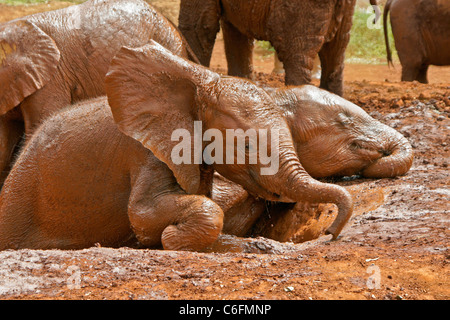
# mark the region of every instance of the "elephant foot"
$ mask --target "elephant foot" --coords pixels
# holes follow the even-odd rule
[[[220,207],[208,198],[204,198],[200,206],[186,208],[188,209],[186,210],[195,211],[186,216],[179,223],[170,225],[165,228],[161,236],[161,241],[164,249],[169,250],[199,251],[210,245],[215,241],[216,241],[223,227],[223,212]]]

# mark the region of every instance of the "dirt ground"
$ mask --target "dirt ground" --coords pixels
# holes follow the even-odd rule
[[[449,167],[450,119],[450,67],[431,67],[429,74],[430,84],[400,83],[400,65],[390,69],[385,65],[355,65],[347,64],[345,68],[345,97],[363,108],[375,118],[395,128],[408,138],[415,150],[415,161],[407,175],[393,179],[345,179],[332,181],[349,189],[355,200],[355,213],[337,241],[331,241],[328,235],[306,243],[279,242],[261,237],[242,239],[230,236],[222,236],[224,244],[207,253],[179,252],[125,248],[115,249],[98,247],[73,251],[49,250],[9,250],[0,252],[0,299],[298,299],[368,299],[373,300],[450,299],[449,243],[450,183]],[[270,74],[273,66],[272,57],[264,57],[263,52],[255,52],[255,79],[262,84],[282,86],[282,76]],[[28,14],[34,11],[52,8],[51,3],[41,6],[7,8],[0,5],[0,19],[12,18],[14,14]],[[222,72],[227,70],[220,40],[214,52],[212,68]]]

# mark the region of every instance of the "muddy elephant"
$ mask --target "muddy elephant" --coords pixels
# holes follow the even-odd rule
[[[285,83],[289,85],[298,85],[310,83],[315,56],[319,53],[322,69],[320,87],[340,95],[343,93],[343,74],[345,50],[349,41],[349,34],[352,24],[355,0],[328,0],[324,1],[302,0],[285,0],[281,1],[265,0],[251,0],[247,1],[233,0],[180,0],[179,28],[203,65],[209,66],[215,39],[221,25],[223,34],[228,65],[228,73],[232,75],[251,78],[252,72],[252,52],[254,39],[270,41],[277,53],[286,70]],[[372,5],[377,1],[371,0]]]
[[[428,83],[427,72],[429,65],[435,65],[439,66],[450,65],[450,1],[442,0],[388,0],[384,9],[383,17],[384,33],[388,63],[392,65],[392,54],[389,45],[387,22],[387,18],[390,11],[390,20],[396,48],[402,67],[401,81],[412,81],[416,80],[422,83]]]
[[[91,0],[82,4],[59,10],[36,14],[0,24],[0,170],[3,174],[0,182],[0,186],[8,172],[14,150],[24,133],[31,134],[38,123],[61,108],[78,101],[105,94],[104,78],[113,55],[123,46],[141,46],[154,39],[173,52],[184,57],[190,57],[188,46],[176,28],[166,19],[143,0]]]
[[[370,178],[384,178],[393,177],[405,174],[410,168],[413,162],[413,150],[408,140],[401,134],[394,129],[374,119],[361,108],[347,100],[341,97],[311,85],[267,90],[288,123],[299,159],[306,171],[315,178],[335,176],[346,176],[359,175]]]
[[[105,246],[119,246],[136,237],[143,246],[179,250],[199,250],[215,241],[223,227],[223,210],[210,198],[214,171],[244,187],[249,193],[270,201],[293,202],[301,201],[335,203],[339,212],[328,232],[336,238],[352,214],[353,204],[350,194],[342,187],[315,180],[304,170],[297,156],[287,122],[268,93],[246,79],[220,76],[206,68],[177,56],[155,42],[140,48],[122,48],[113,60],[106,78],[107,99],[98,98],[64,110],[44,122],[29,139],[5,182],[0,198],[0,249],[13,248],[84,248],[99,243]],[[265,150],[278,161],[277,169],[272,171],[263,152],[254,156],[261,140],[266,142]],[[260,133],[256,140],[249,136],[239,140],[244,144],[235,144],[240,132],[246,133],[252,129]],[[210,149],[213,139],[217,147]]]
[[[249,194],[243,187],[215,173],[212,194],[212,199],[222,208],[224,215],[222,234],[240,237],[266,237],[280,242],[291,241],[298,243],[316,239],[323,235],[335,217],[335,209],[332,205],[323,203],[315,204],[304,202],[290,203],[267,201]],[[212,244],[212,248],[220,247],[223,243],[221,236],[217,242]],[[225,236],[225,241],[228,242],[229,238]]]
[[[295,148],[303,168],[314,178],[360,175],[369,178],[390,178],[406,174],[412,165],[414,157],[412,147],[406,138],[394,129],[374,119],[358,106],[338,96],[310,85],[267,90],[286,119],[293,138]],[[294,204],[271,202],[255,198],[240,186],[216,174],[213,186],[213,200],[221,206],[224,211],[224,233],[240,236],[257,235],[266,235],[263,230],[255,230],[256,223],[263,215],[275,217],[290,215],[305,216],[305,224],[314,220],[306,221],[308,211],[316,213],[320,211],[302,203]],[[310,226],[304,230],[303,239],[310,240],[320,234],[322,225]],[[274,226],[287,232],[291,226]],[[332,222],[326,217],[321,217],[323,223]],[[285,219],[279,224],[287,224],[290,219]],[[249,234],[252,230],[256,234]]]

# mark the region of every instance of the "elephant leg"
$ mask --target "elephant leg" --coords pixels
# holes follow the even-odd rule
[[[252,77],[253,69],[253,55],[254,39],[250,38],[243,34],[230,23],[226,21],[222,21],[222,28],[223,34],[228,67],[228,74],[234,76],[250,78]]]
[[[154,247],[162,245],[164,249],[173,250],[190,250],[197,251],[202,249],[213,243],[221,232],[223,224],[223,211],[215,202],[205,196],[193,195],[189,195],[182,193],[169,193],[154,197],[150,197],[144,193],[136,193],[131,195],[128,213],[132,229],[140,243],[148,247]]]
[[[323,43],[323,37],[315,36],[305,36],[300,38],[291,40],[283,43],[278,43],[278,41],[274,41],[273,45],[281,62],[283,62],[285,73],[285,85],[297,85],[310,84],[312,77],[312,71],[314,67],[314,60]]]
[[[416,64],[403,64],[402,67],[402,72],[401,81],[404,81],[411,82],[415,80],[417,80],[419,74],[420,66]]]
[[[23,123],[15,120],[8,119],[7,115],[0,117],[0,173],[1,171],[0,180],[0,189],[3,184],[10,171],[12,159],[16,148],[22,138],[24,132],[24,128]]]
[[[418,82],[426,84],[428,83],[427,74],[429,66],[430,65],[424,64],[419,69],[417,77],[417,81],[420,81]]]
[[[351,26],[351,19],[349,24],[348,20],[342,22],[343,26],[339,29],[334,38],[324,44],[319,52],[319,56],[322,70],[320,84],[320,88],[324,89],[341,96],[343,95],[343,76],[345,56],[345,52],[350,39],[349,31]]]
[[[214,0],[180,0],[180,7],[178,27],[202,65],[209,67],[212,54],[216,38],[216,36],[220,29],[220,20],[221,12],[220,1]]]
[[[216,173],[214,180],[214,185],[212,195],[213,201],[221,207],[224,213],[224,218],[223,233],[239,236],[245,236],[252,227],[257,219],[263,214],[266,209],[266,203],[264,200],[258,199],[252,196],[241,186],[224,178]]]
[[[321,71],[320,88],[324,89],[341,96],[343,95],[343,76],[345,53],[345,47],[341,47],[344,45],[335,41],[330,41],[332,42],[325,43],[319,53],[319,56],[321,64]]]

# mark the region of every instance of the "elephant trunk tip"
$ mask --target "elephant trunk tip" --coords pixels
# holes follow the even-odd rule
[[[350,194],[345,188],[335,185],[334,191],[330,196],[334,198],[332,202],[336,204],[338,208],[338,214],[336,218],[330,227],[326,230],[325,234],[332,234],[332,240],[335,240],[340,234],[347,223],[351,217],[353,212],[353,200]]]
[[[412,165],[413,164],[414,156],[412,148],[409,143],[405,143],[395,149],[388,152],[384,153],[383,157],[379,159],[373,163],[363,170],[362,175],[367,178],[391,178],[404,175],[408,172]]]

